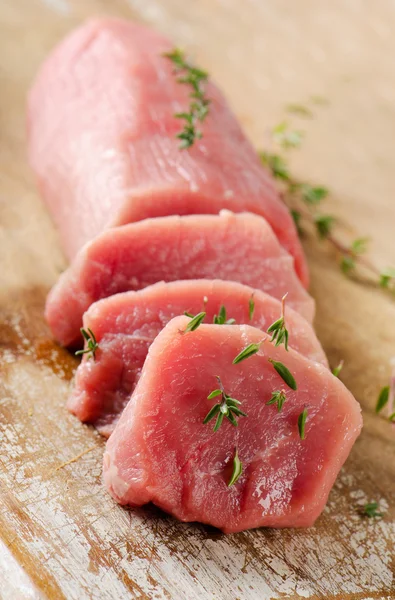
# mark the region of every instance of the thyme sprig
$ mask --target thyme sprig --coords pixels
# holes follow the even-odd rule
[[[266,405],[271,405],[276,404],[278,412],[281,412],[283,406],[286,400],[286,394],[284,390],[277,390],[272,392],[272,394],[271,398],[267,403],[266,401]]]
[[[171,51],[163,55],[173,63],[175,72],[179,74],[177,78],[178,83],[187,85],[191,87],[189,111],[176,113],[175,117],[184,121],[184,126],[181,132],[178,133],[176,137],[181,140],[180,149],[185,149],[189,148],[194,144],[196,140],[202,138],[202,131],[197,128],[197,122],[203,122],[209,111],[210,100],[205,95],[204,85],[207,81],[208,77],[208,72],[194,66],[186,60],[185,54],[180,48],[176,48]]]
[[[239,458],[237,448],[235,448],[235,452],[233,462],[233,468],[231,477],[228,483],[228,487],[230,487],[236,483],[240,477],[242,473],[243,469],[243,467],[242,463]]]
[[[220,388],[214,390],[208,395],[207,399],[211,400],[212,399],[219,396],[221,397],[220,402],[214,405],[207,414],[202,423],[206,424],[216,416],[216,420],[213,431],[216,432],[220,427],[224,418],[227,418],[232,425],[236,427],[238,426],[237,418],[241,416],[247,417],[247,414],[240,409],[241,402],[240,401],[229,396],[225,391],[219,376],[216,377]]]
[[[85,329],[80,327],[80,331],[85,341],[86,348],[82,349],[75,352],[75,356],[86,355],[88,360],[91,359],[95,360],[95,354],[99,346],[99,345],[92,330],[89,328]]]
[[[326,240],[334,249],[338,255],[339,265],[343,273],[348,276],[355,275],[359,266],[369,273],[380,287],[395,292],[395,268],[387,267],[379,270],[366,256],[368,239],[364,237],[358,237],[349,243],[344,243],[336,231],[340,220],[336,216],[322,211],[321,204],[329,196],[329,191],[326,187],[313,185],[307,182],[301,182],[292,176],[286,158],[277,152],[260,151],[259,155],[262,163],[269,169],[282,186],[283,198],[290,210],[299,234],[303,234],[304,230],[303,225],[307,223],[313,226],[317,235],[320,240]],[[281,150],[289,150],[300,145],[302,139],[301,135],[297,136],[292,135],[291,139],[299,141],[295,144],[285,143],[280,134],[285,131],[283,122],[272,131],[272,138]]]
[[[284,343],[285,348],[288,352],[288,345],[289,333],[286,327],[285,320],[285,303],[287,295],[286,293],[281,300],[281,314],[280,318],[270,325],[266,332],[273,334],[270,341],[273,342],[276,347],[283,343]]]

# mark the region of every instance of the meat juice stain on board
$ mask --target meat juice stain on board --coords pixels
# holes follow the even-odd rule
[[[21,357],[26,358],[39,365],[48,368],[56,375],[66,381],[70,381],[74,375],[75,370],[78,365],[78,360],[66,350],[54,342],[51,337],[43,316],[45,300],[49,290],[45,287],[35,286],[22,291],[18,290],[13,294],[0,296],[0,371],[7,371],[7,364],[13,363]]]

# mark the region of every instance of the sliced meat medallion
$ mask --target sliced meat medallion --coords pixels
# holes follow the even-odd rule
[[[84,315],[83,326],[92,330],[99,345],[94,361],[85,356],[77,370],[73,392],[68,402],[68,409],[84,422],[92,422],[104,436],[110,435],[139,378],[150,344],[162,329],[173,317],[181,315],[186,311],[192,314],[206,311],[205,322],[212,323],[215,315],[219,316],[222,306],[227,310],[224,320],[233,319],[239,324],[248,323],[264,331],[281,316],[281,303],[267,294],[235,282],[216,280],[191,280],[167,283],[161,282],[137,292],[127,292],[115,295],[93,304]],[[290,336],[290,345],[308,358],[328,366],[326,357],[312,328],[304,318],[290,308],[285,307],[285,317]]]
[[[179,84],[170,60],[162,55],[173,46],[165,37],[141,25],[115,19],[101,19],[88,22],[65,39],[45,62],[30,93],[28,108],[28,133],[30,161],[35,172],[42,195],[59,230],[64,250],[71,260],[83,245],[108,227],[156,216],[217,213],[224,207],[235,212],[248,211],[264,216],[269,222],[281,243],[295,258],[297,272],[306,286],[308,281],[307,267],[292,218],[280,199],[270,175],[262,166],[256,153],[218,89],[211,83],[207,84],[205,94],[210,99],[209,114],[201,126],[203,137],[188,149],[180,150],[180,141],[175,137],[184,124],[173,115],[189,110],[191,86]]]
[[[323,509],[334,481],[360,431],[362,423],[360,407],[348,390],[326,367],[308,359],[291,349],[287,352],[283,346],[275,347],[268,338],[264,342],[262,331],[246,325],[200,325],[196,330],[187,332],[188,317],[177,317],[166,326],[151,345],[139,382],[113,433],[107,443],[104,459],[104,478],[106,486],[116,501],[125,505],[138,506],[151,502],[183,521],[198,521],[218,527],[227,533],[263,526],[276,527],[302,527],[312,525]],[[216,432],[213,426],[215,418],[204,425],[204,420],[215,404],[229,401],[229,396],[241,402],[237,406],[248,416],[236,416],[237,428],[225,418]],[[269,359],[285,365],[296,380],[296,392],[289,388]],[[258,353],[235,365],[232,360],[251,343],[261,344]],[[268,405],[275,391],[285,392],[285,400],[280,411],[275,404]],[[236,450],[242,465],[241,475],[233,469]],[[226,396],[207,397],[221,385]],[[307,415],[303,429],[299,423],[301,414]],[[232,475],[238,475],[236,482],[230,486]]]
[[[311,322],[315,303],[303,287],[294,271],[293,260],[281,246],[266,220],[250,213],[235,214],[228,211],[221,211],[220,215],[200,215],[167,217],[145,220],[106,231],[84,247],[67,271],[63,273],[48,297],[46,308],[46,316],[54,337],[63,344],[67,345],[79,340],[83,314],[93,302],[120,292],[141,289],[162,280],[169,281],[200,278],[234,280],[264,291],[279,299],[288,292],[288,304]]]

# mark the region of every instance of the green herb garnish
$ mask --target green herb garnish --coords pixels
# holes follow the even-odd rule
[[[279,390],[272,392],[272,394],[271,399],[265,404],[268,405],[276,404],[278,412],[281,412],[283,406],[285,401],[286,401],[286,395],[284,391],[283,390]]]
[[[271,324],[267,330],[268,333],[273,334],[270,341],[275,343],[276,347],[283,343],[284,343],[285,348],[288,352],[288,345],[289,333],[286,327],[285,322],[285,302],[287,295],[286,293],[281,300],[281,314],[280,318]]]
[[[231,325],[236,323],[236,320],[233,318],[227,319],[226,309],[224,305],[223,304],[220,308],[219,314],[214,316],[213,321],[214,324],[223,325],[221,324]]]
[[[273,365],[274,368],[286,384],[293,390],[297,390],[297,385],[296,381],[294,377],[287,367],[282,363],[269,358],[269,362]]]
[[[300,439],[303,440],[305,439],[305,426],[308,413],[308,412],[307,408],[304,408],[304,409],[298,418],[298,427]]]
[[[270,169],[274,177],[283,181],[286,182],[290,180],[290,176],[289,172],[288,167],[284,159],[280,155],[263,151],[259,153],[261,163]]]
[[[237,427],[238,425],[236,418],[242,416],[246,417],[248,415],[240,409],[241,402],[231,397],[225,393],[220,377],[216,376],[220,387],[212,391],[207,398],[210,400],[218,396],[221,396],[221,401],[215,405],[213,407],[207,414],[202,423],[206,424],[215,417],[217,416],[213,431],[216,432],[220,427],[224,418],[227,418],[233,426]]]
[[[295,209],[290,209],[290,212],[296,227],[299,236],[303,235],[303,231],[301,227],[301,222],[302,216],[301,212]]]
[[[300,186],[300,190],[301,194],[303,200],[306,204],[314,206],[320,204],[328,195],[329,191],[326,187],[320,186],[312,186],[306,183]]]
[[[253,292],[249,300],[249,320],[251,321],[253,317],[255,309],[254,294]]]
[[[380,274],[380,286],[388,289],[391,282],[392,280],[392,283],[395,279],[395,269],[391,268],[385,268]]]
[[[77,356],[86,354],[88,360],[92,358],[94,361],[96,352],[99,347],[99,345],[92,330],[89,327],[87,330],[81,327],[80,331],[86,343],[86,348],[76,351],[75,354]]]
[[[248,358],[252,356],[258,352],[263,341],[263,339],[260,343],[256,344],[257,343],[252,343],[250,344],[239,353],[233,360],[233,364],[237,364]]]
[[[196,315],[196,316],[192,317],[185,330],[184,329],[184,333],[190,332],[195,330],[201,325],[203,321],[206,316],[206,312],[201,312]],[[190,316],[189,313],[188,316]]]
[[[375,412],[378,414],[387,404],[389,399],[390,387],[388,386],[384,386],[380,391],[376,405]]]
[[[314,104],[319,105],[327,106],[329,104],[329,100],[323,96],[317,95],[313,95],[310,99]]]
[[[355,255],[360,255],[366,253],[368,248],[367,247],[370,240],[368,237],[360,237],[362,238],[358,238],[353,241],[350,248],[351,252]]]
[[[273,130],[273,136],[276,142],[284,149],[294,148],[300,146],[303,137],[303,133],[299,131],[289,129],[288,123],[285,121],[277,125]]]
[[[367,243],[369,242],[369,238],[364,237],[362,238],[358,238],[353,241],[349,247],[344,250],[340,265],[342,270],[345,274],[349,274],[352,271],[354,271],[357,265],[357,261],[358,257],[367,252]]]
[[[328,238],[332,231],[336,222],[335,216],[329,215],[315,215],[314,218],[314,223],[318,234],[320,238]]]
[[[288,112],[303,117],[310,118],[313,116],[311,110],[307,107],[301,104],[297,103],[291,103],[286,106],[287,113]]]
[[[344,365],[344,361],[342,359],[339,364],[335,367],[333,368],[332,373],[334,376],[338,377]]]
[[[180,149],[190,148],[196,140],[202,138],[202,132],[196,126],[198,122],[203,122],[209,111],[210,100],[205,96],[204,85],[209,77],[207,72],[192,65],[186,60],[184,52],[177,48],[163,55],[172,61],[175,71],[180,74],[177,78],[177,83],[188,85],[192,88],[190,95],[191,101],[188,112],[181,112],[174,115],[177,118],[185,121],[183,130],[175,136],[181,140]]]
[[[356,261],[354,257],[346,254],[342,257],[340,264],[340,267],[342,271],[345,275],[347,275],[356,268]]]
[[[274,177],[279,180],[282,187],[283,197],[293,217],[297,230],[300,235],[308,230],[303,226],[306,220],[313,225],[319,238],[324,239],[333,246],[340,258],[339,265],[344,274],[351,275],[360,266],[371,273],[375,278],[378,285],[391,291],[395,291],[395,268],[379,269],[367,259],[362,256],[366,251],[367,238],[358,238],[348,246],[336,234],[336,227],[338,220],[334,215],[317,213],[317,207],[328,196],[329,191],[326,187],[298,181],[292,176],[287,162],[281,154],[274,152],[260,151],[259,156],[263,165],[269,169]],[[287,150],[298,146],[303,138],[301,132],[290,131],[286,122],[282,122],[274,128],[272,132],[274,141],[283,149]],[[321,98],[320,102],[327,101]],[[315,97],[317,102],[319,97]]]
[[[233,469],[231,477],[228,483],[228,487],[230,487],[236,483],[240,477],[242,473],[242,464],[238,456],[237,448],[235,448],[235,453],[233,461]]]
[[[383,513],[378,511],[379,506],[377,502],[373,502],[366,504],[363,508],[363,514],[368,517],[371,518],[380,518],[384,516],[384,514]]]

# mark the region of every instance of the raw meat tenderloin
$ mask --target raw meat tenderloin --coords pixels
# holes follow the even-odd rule
[[[151,502],[183,521],[198,521],[218,527],[227,533],[263,526],[276,527],[299,527],[312,525],[323,509],[335,479],[361,429],[362,422],[359,405],[341,382],[325,367],[281,346],[277,348],[268,340],[263,343],[258,353],[236,365],[231,364],[234,357],[249,344],[262,341],[263,332],[247,325],[202,325],[193,332],[183,333],[189,321],[188,317],[177,317],[166,326],[151,345],[139,382],[113,433],[107,443],[104,459],[104,478],[106,486],[116,501],[125,505],[138,506]],[[249,416],[239,418],[237,429],[225,419],[218,432],[213,432],[213,422],[203,425],[203,420],[218,398],[208,400],[207,396],[218,387],[217,374],[221,379],[225,392],[242,402],[241,407]],[[289,389],[267,358],[282,362],[289,368],[298,383],[297,392]],[[242,474],[234,485],[228,488],[236,447],[243,466]],[[267,405],[273,391],[285,389],[287,398],[280,413],[275,405]],[[299,436],[298,417],[306,407],[308,411],[304,441]]]
[[[83,326],[92,330],[99,344],[94,361],[85,357],[77,370],[73,392],[68,402],[68,409],[84,422],[92,422],[104,436],[110,435],[137,382],[150,345],[162,328],[174,317],[187,312],[195,315],[204,309],[206,315],[205,322],[212,323],[214,315],[218,315],[222,304],[226,308],[227,318],[234,318],[238,324],[248,323],[264,331],[281,315],[281,303],[265,293],[237,283],[219,280],[193,280],[168,283],[161,282],[137,292],[127,292],[109,297],[92,305],[83,317]],[[285,312],[286,321],[290,334],[290,345],[302,354],[328,367],[327,359],[312,328],[304,318],[287,306]],[[251,320],[249,313],[249,302],[253,296],[254,309]]]
[[[83,245],[108,227],[152,217],[171,215],[217,213],[224,207],[236,212],[249,211],[262,215],[268,220],[282,244],[295,258],[296,270],[306,287],[308,282],[308,270],[291,216],[279,197],[269,173],[262,167],[256,153],[218,89],[209,82],[205,93],[211,100],[209,115],[202,125],[203,138],[187,150],[180,150],[176,135],[182,128],[182,122],[173,115],[188,110],[190,86],[177,83],[171,61],[162,55],[173,47],[165,37],[140,25],[116,19],[92,20],[76,30],[59,45],[43,65],[30,94],[28,106],[28,131],[30,162],[35,172],[42,195],[59,230],[64,251],[71,260]]]
[[[137,290],[162,280],[173,281],[182,279],[217,278],[219,274],[223,280],[234,280],[262,290],[279,299],[288,291],[288,305],[296,310],[311,322],[314,310],[314,302],[303,287],[294,271],[292,258],[281,246],[266,220],[250,213],[232,213],[228,211],[221,211],[220,215],[201,215],[165,217],[145,220],[106,231],[84,247],[69,268],[61,277],[48,296],[46,308],[46,317],[55,338],[65,346],[79,340],[83,314],[93,302],[116,293],[131,290]]]

